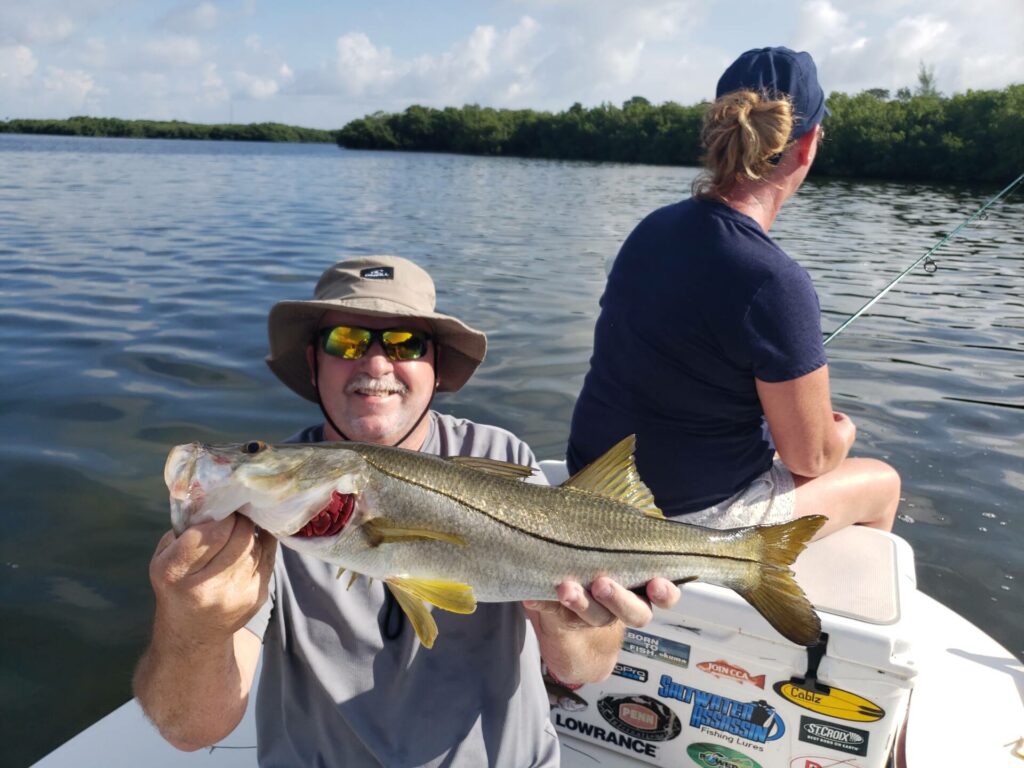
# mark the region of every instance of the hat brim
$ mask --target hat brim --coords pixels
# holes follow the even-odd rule
[[[380,299],[349,298],[344,300],[282,301],[273,306],[268,318],[269,353],[265,361],[273,373],[287,386],[305,399],[315,402],[319,400],[307,362],[306,353],[324,313],[332,310],[371,317],[399,317],[420,319],[430,323],[434,343],[438,345],[438,392],[457,392],[471,377],[486,355],[487,342],[485,334],[445,314],[414,311],[404,305]]]

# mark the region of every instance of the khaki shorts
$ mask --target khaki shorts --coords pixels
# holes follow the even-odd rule
[[[780,459],[775,459],[771,468],[753,481],[742,491],[712,507],[675,518],[680,522],[719,529],[725,529],[756,525],[768,525],[786,522],[793,519],[795,508],[795,488],[793,476]]]

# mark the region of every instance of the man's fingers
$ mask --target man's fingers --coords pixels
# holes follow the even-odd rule
[[[649,581],[646,587],[646,595],[653,605],[663,609],[668,609],[675,605],[681,597],[681,591],[678,586],[664,578],[659,577]]]
[[[591,598],[583,587],[575,582],[564,582],[558,586],[557,592],[560,604],[586,624],[593,627],[607,626],[615,621],[617,617],[600,602]]]
[[[189,528],[177,538],[173,538],[173,533],[169,532],[161,540],[156,557],[165,561],[164,568],[172,578],[182,578],[200,571],[213,560],[229,540],[235,525],[236,514],[222,520],[202,523]]]
[[[628,626],[641,627],[649,623],[653,615],[651,606],[644,598],[640,597],[608,577],[598,577],[591,586],[591,593],[598,602],[608,611]]]

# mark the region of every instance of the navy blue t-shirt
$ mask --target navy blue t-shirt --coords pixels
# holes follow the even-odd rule
[[[767,236],[754,220],[717,201],[690,199],[658,210],[646,217],[625,241],[609,276],[596,327],[591,365],[573,415],[566,461],[572,473],[594,460],[623,437],[637,433],[637,469],[667,516],[704,509],[734,495],[771,466],[773,450],[761,431],[762,410],[754,378],[769,382],[787,381],[812,372],[826,363],[817,297],[808,274]]]

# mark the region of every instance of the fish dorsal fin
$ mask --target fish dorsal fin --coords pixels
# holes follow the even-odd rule
[[[649,517],[664,518],[663,514],[656,504],[652,494],[638,474],[634,459],[636,435],[629,435],[620,441],[599,458],[579,471],[563,483],[562,486],[592,493],[626,503]]]
[[[436,623],[423,601],[452,612],[464,614],[474,613],[476,606],[476,600],[471,587],[465,584],[440,580],[396,577],[386,579],[387,585],[409,619],[421,643],[427,648],[431,648],[437,635]]]
[[[452,462],[487,474],[510,479],[519,479],[530,477],[534,472],[532,467],[481,457],[459,456],[448,459]]]

